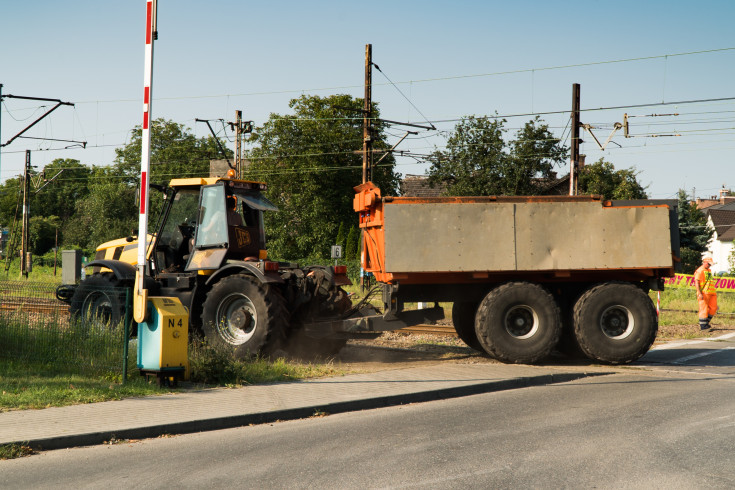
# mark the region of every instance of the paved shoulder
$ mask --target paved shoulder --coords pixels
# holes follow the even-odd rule
[[[0,414],[0,444],[23,443],[35,448],[52,449],[101,443],[114,437],[120,439],[136,439],[227,428],[272,421],[308,417],[318,413],[335,413],[424,401],[568,381],[612,370],[484,364],[452,364],[447,365],[391,370],[296,382],[242,387],[234,389],[216,388],[159,396],[37,410],[13,411]]]

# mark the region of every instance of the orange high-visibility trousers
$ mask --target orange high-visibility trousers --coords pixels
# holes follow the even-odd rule
[[[699,319],[706,319],[709,317],[714,316],[717,311],[717,298],[716,294],[703,294],[701,299],[698,299],[699,309],[699,314],[698,312]]]

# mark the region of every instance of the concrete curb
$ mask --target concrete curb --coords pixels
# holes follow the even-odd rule
[[[19,441],[14,442],[39,450],[50,450],[102,444],[115,440],[155,438],[164,435],[175,435],[240,427],[250,425],[307,418],[319,413],[332,414],[454,398],[534,386],[540,386],[567,382],[588,377],[612,374],[612,372],[582,372],[538,375],[485,382],[448,388],[382,396],[375,396],[357,400],[321,403],[286,409],[249,413],[240,415],[200,419],[191,421],[151,425],[112,431],[100,431]]]

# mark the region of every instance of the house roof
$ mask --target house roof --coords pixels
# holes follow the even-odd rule
[[[401,196],[410,197],[440,197],[446,190],[448,186],[444,183],[438,183],[433,187],[430,186],[428,182],[428,176],[424,175],[416,175],[406,174],[400,185],[400,190]]]
[[[702,210],[706,210],[713,207],[714,206],[720,206],[721,204],[719,200],[713,199],[697,199],[696,201],[696,205],[697,209]]]
[[[719,209],[711,209],[707,210],[713,225],[714,225],[717,236],[717,240],[722,241],[731,241],[735,240],[735,210],[731,209],[725,209],[721,208]]]

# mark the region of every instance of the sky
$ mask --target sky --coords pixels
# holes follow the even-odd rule
[[[365,44],[372,44],[372,61],[382,69],[373,71],[373,101],[379,104],[382,118],[418,124],[433,123],[437,129],[408,137],[396,149],[420,155],[444,148],[447,136],[460,118],[470,115],[505,116],[508,138],[537,113],[555,135],[568,141],[573,83],[581,84],[581,120],[603,144],[627,112],[631,138],[618,131],[603,151],[585,131],[581,150],[589,164],[603,158],[618,169],[633,168],[651,198],[673,198],[681,188],[701,199],[717,194],[722,187],[735,189],[735,28],[735,4],[732,0],[579,2],[564,1],[424,0],[325,1],[159,0],[158,39],[154,45],[152,116],[181,122],[199,137],[209,136],[209,129],[195,118],[232,121],[240,109],[244,118],[262,126],[271,113],[290,115],[289,101],[301,95],[363,94]],[[58,99],[75,105],[61,106],[23,135],[35,138],[18,138],[0,150],[0,181],[22,174],[27,149],[37,170],[58,158],[73,158],[86,165],[112,165],[116,149],[128,143],[132,128],[142,122],[145,15],[145,0],[0,1],[0,82],[3,94]],[[47,103],[5,98],[0,113],[0,140],[4,144],[51,107]],[[397,170],[403,174],[423,174],[429,166],[420,159],[399,156]],[[389,142],[396,144],[408,128],[395,126],[389,130]],[[214,127],[234,150],[233,133]],[[50,139],[87,141],[86,148],[69,148],[70,143]],[[560,176],[568,172],[567,163],[556,170]]]

